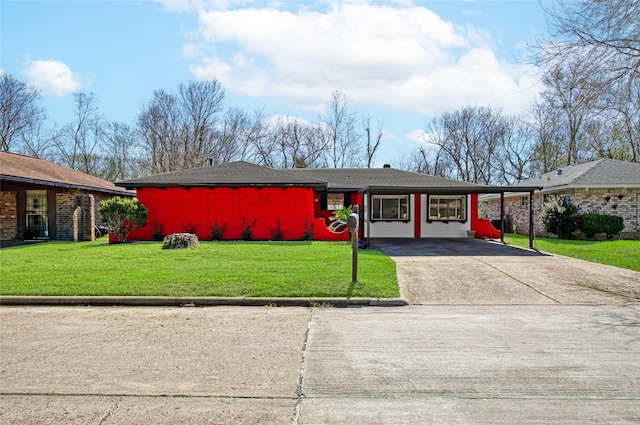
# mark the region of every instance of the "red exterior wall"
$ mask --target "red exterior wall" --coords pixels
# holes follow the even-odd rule
[[[162,226],[163,234],[179,233],[188,231],[193,232],[202,240],[212,240],[212,228],[215,222],[220,226],[226,225],[227,229],[223,235],[223,239],[240,240],[245,221],[249,225],[255,221],[251,234],[255,240],[273,240],[272,231],[280,219],[280,228],[284,231],[283,240],[300,240],[312,224],[314,239],[323,240],[348,240],[348,235],[335,234],[326,230],[323,219],[317,217],[315,209],[315,194],[312,188],[251,187],[227,188],[151,188],[138,188],[137,195],[139,201],[148,208],[148,224],[143,228],[132,232],[127,239],[134,240],[152,240],[154,230]]]
[[[252,229],[253,240],[273,240],[272,231],[280,219],[280,228],[284,231],[283,240],[301,240],[306,232],[312,227],[314,240],[339,241],[349,241],[348,231],[335,232],[327,228],[332,211],[320,210],[320,195],[310,188],[288,187],[290,188],[272,187],[206,188],[198,187],[188,188],[138,188],[137,195],[139,201],[148,208],[148,224],[144,228],[133,231],[129,236],[128,240],[152,240],[154,231],[162,227],[163,235],[186,232],[195,232],[200,240],[212,240],[212,228],[215,222],[220,226],[226,225],[227,229],[222,236],[225,240],[240,240],[245,221],[249,225],[256,220]],[[472,194],[470,207],[471,229],[476,231],[476,237],[500,238],[500,233],[491,225],[490,220],[478,219],[478,194]],[[350,193],[351,205],[363,205],[363,195],[359,193]],[[416,195],[416,216],[420,217],[420,195]],[[415,224],[414,234],[419,235],[419,225]],[[360,237],[363,238],[363,227],[360,226]]]
[[[475,230],[475,238],[490,238],[499,239],[501,236],[500,231],[494,228],[489,219],[482,219],[478,217],[478,194],[471,194],[471,206],[470,210],[471,216],[471,230]]]

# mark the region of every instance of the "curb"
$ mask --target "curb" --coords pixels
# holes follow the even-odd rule
[[[410,305],[407,301],[401,298],[381,299],[357,298],[276,298],[242,297],[163,297],[117,296],[0,296],[0,306],[171,306],[178,307],[231,306],[289,306],[312,307],[363,307],[367,306],[384,307],[396,307]]]

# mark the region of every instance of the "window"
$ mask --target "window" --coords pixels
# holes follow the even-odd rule
[[[344,206],[344,193],[327,193],[327,210],[341,210]]]
[[[528,196],[524,196],[522,197],[521,198],[521,206],[528,206],[529,204],[529,198]]]
[[[427,221],[466,221],[466,195],[455,196],[449,195],[443,196],[429,196],[429,208]]]
[[[371,220],[378,220],[391,221],[395,220],[404,221],[409,221],[409,195],[371,195]]]

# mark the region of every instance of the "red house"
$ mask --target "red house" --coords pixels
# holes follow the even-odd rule
[[[500,238],[500,233],[486,220],[478,219],[478,193],[504,193],[507,189],[480,185],[394,169],[387,166],[375,169],[274,169],[245,162],[233,162],[161,174],[118,182],[118,186],[136,190],[138,199],[148,210],[148,225],[130,234],[131,239],[148,240],[172,233],[185,232],[195,233],[199,239],[211,240],[214,228],[225,229],[222,239],[241,239],[242,231],[250,227],[253,240],[272,240],[276,229],[282,230],[282,240],[349,240],[347,231],[335,232],[328,228],[329,217],[344,206],[360,205],[360,233],[362,238],[425,238],[436,237],[465,238],[474,230],[476,237]]]

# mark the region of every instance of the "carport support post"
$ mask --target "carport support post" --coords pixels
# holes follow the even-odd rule
[[[500,237],[501,241],[504,245],[505,222],[504,205],[504,192],[501,192],[500,197],[500,224],[501,222]]]
[[[534,191],[530,191],[529,202],[529,247],[530,249],[534,249]]]

